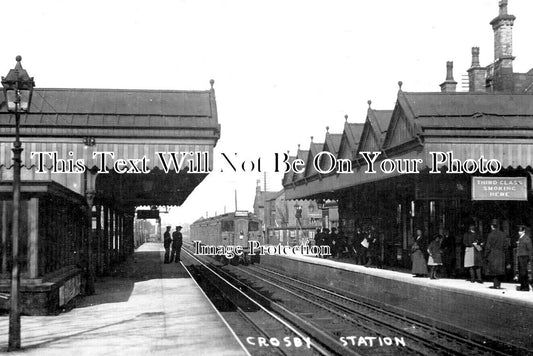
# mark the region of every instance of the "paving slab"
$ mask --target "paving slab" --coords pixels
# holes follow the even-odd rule
[[[13,355],[155,355],[242,355],[246,354],[232,332],[225,324],[218,313],[181,264],[162,264],[163,250],[160,244],[150,243],[142,245],[129,260],[117,266],[110,277],[101,278],[96,283],[96,295],[79,298],[74,309],[56,316],[22,316],[22,351],[9,353]],[[6,351],[8,339],[8,315],[0,316],[0,351]]]

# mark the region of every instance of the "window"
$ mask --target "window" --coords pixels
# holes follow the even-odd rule
[[[227,221],[222,221],[222,231],[225,232],[233,232],[234,230],[234,222],[229,220]]]
[[[256,221],[249,221],[248,227],[248,231],[258,231],[259,229],[259,223]]]

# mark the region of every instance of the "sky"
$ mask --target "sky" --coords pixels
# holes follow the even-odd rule
[[[257,179],[265,177],[263,172],[218,172],[222,152],[247,160],[261,159],[267,175],[267,190],[281,190],[281,175],[273,173],[273,153],[296,152],[299,143],[306,150],[313,135],[315,142],[322,142],[328,125],[330,133],[341,133],[347,114],[349,122],[364,122],[369,99],[374,109],[393,109],[400,79],[405,91],[439,91],[439,84],[445,80],[446,61],[454,61],[454,76],[460,91],[462,79],[471,63],[471,46],[479,46],[481,66],[493,61],[493,33],[489,23],[498,13],[498,0],[375,0],[369,1],[341,0],[305,1],[198,0],[58,1],[10,1],[3,12],[4,44],[0,53],[0,70],[5,72],[14,67],[16,55],[22,55],[24,68],[33,76],[38,87],[59,88],[171,89],[182,90],[208,90],[210,79],[214,79],[221,135],[214,153],[215,170],[199,185],[182,206],[163,216],[164,223],[187,223],[200,217],[235,210],[235,191],[239,210],[252,210]],[[533,2],[529,0],[509,0],[509,13],[517,17],[513,31],[514,72],[525,72],[533,67],[531,36],[533,32]]]

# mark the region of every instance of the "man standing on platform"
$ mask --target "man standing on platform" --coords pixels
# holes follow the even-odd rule
[[[490,226],[491,231],[488,235],[485,247],[485,253],[487,261],[487,267],[486,274],[494,277],[493,286],[488,288],[496,289],[500,289],[501,280],[505,274],[505,252],[507,248],[507,237],[498,227],[498,220],[493,219]]]
[[[176,230],[172,233],[172,251],[170,259],[170,262],[173,262],[175,260],[176,263],[180,262],[180,256],[183,238],[181,232],[180,232],[182,228],[181,226],[176,226]]]
[[[164,262],[166,264],[170,263],[169,259],[171,243],[172,243],[172,239],[170,233],[171,226],[167,226],[163,237],[164,249],[165,249]]]
[[[531,239],[528,232],[527,234],[525,225],[519,225],[519,238],[517,244],[518,273],[518,278],[520,286],[516,287],[516,290],[521,291],[529,291],[528,278],[528,264],[533,255],[533,248]]]
[[[456,275],[456,270],[455,266],[456,252],[455,250],[456,244],[455,238],[452,235],[451,237],[448,229],[440,229],[442,238],[441,243],[441,249],[442,253],[441,254],[442,260],[444,267],[445,276],[448,278]]]

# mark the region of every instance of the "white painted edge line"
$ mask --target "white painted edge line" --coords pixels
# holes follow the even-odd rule
[[[210,305],[229,330],[230,332],[244,351],[245,352],[247,356],[251,356],[251,355],[248,351],[245,346],[238,337],[234,331],[217,309],[199,285],[183,263],[181,260],[180,263],[192,280],[205,298]]]
[[[481,298],[489,299],[493,299],[498,301],[504,303],[522,306],[530,308],[533,307],[533,299],[528,298],[531,294],[524,293],[528,297],[518,297],[512,289],[509,288],[510,294],[502,294],[495,290],[489,290],[469,289],[465,287],[454,285],[433,284],[429,279],[414,279],[406,273],[383,269],[370,268],[339,261],[327,260],[305,256],[284,255],[279,257],[310,264],[318,265],[331,268],[343,270],[350,272],[374,276],[374,277],[393,280],[419,286],[433,288],[470,296],[474,293]],[[470,286],[469,282],[466,286]],[[516,286],[514,283],[512,286]]]

